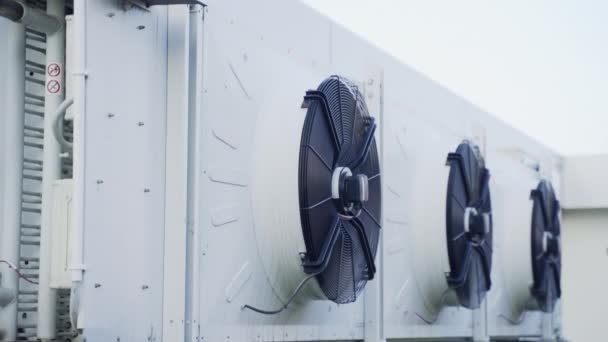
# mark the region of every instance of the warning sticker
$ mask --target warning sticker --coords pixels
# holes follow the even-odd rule
[[[57,63],[52,63],[47,66],[47,75],[51,77],[57,77],[61,75],[61,66]]]
[[[46,69],[46,94],[56,94],[60,95],[63,90],[63,64],[56,62],[52,62],[47,64]]]
[[[47,86],[46,88],[48,92],[52,94],[56,94],[60,92],[61,88],[61,85],[58,80],[56,80],[52,79],[54,80],[49,80],[49,82],[47,82]]]

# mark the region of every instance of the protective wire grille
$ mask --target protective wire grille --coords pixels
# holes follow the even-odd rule
[[[477,148],[469,142],[465,141],[459,145],[456,152],[448,154],[448,164],[450,168],[447,193],[446,218],[446,228],[450,269],[448,277],[448,284],[456,293],[461,305],[468,308],[478,308],[491,286],[490,276],[492,261],[492,228],[491,203],[489,185],[489,171],[485,167],[485,163]]]
[[[556,198],[552,185],[548,181],[544,180],[539,183],[536,189],[531,192],[531,197],[533,201],[532,222],[531,232],[532,236],[531,252],[532,254],[532,266],[534,282],[531,289],[532,294],[538,303],[541,310],[545,312],[552,312],[559,297],[561,297],[561,254],[560,237],[561,231],[559,214],[560,208],[559,202]]]
[[[373,278],[375,271],[374,257],[377,251],[380,222],[381,189],[378,154],[374,137],[375,123],[369,114],[363,97],[356,86],[344,78],[333,76],[324,81],[317,90],[308,92],[303,106],[308,108],[301,139],[299,184],[302,231],[306,247],[304,270],[308,273],[318,273],[316,279],[327,298],[337,303],[353,302],[368,280]],[[369,199],[354,206],[332,196],[332,176],[335,169],[348,166],[353,175],[366,175]]]

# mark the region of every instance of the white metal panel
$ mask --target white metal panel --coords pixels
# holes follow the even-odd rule
[[[86,269],[81,289],[79,327],[84,329],[84,337],[88,341],[160,341],[162,337],[163,293],[165,174],[165,142],[167,111],[167,7],[153,7],[149,11],[139,10],[124,11],[120,3],[112,0],[97,1],[85,1],[84,6],[78,6],[74,18],[76,24],[81,16],[86,14],[86,42],[86,111],[74,114],[86,116],[83,146],[84,216],[84,262]],[[81,73],[85,70],[70,69]]]
[[[563,268],[564,272],[562,308],[563,312],[563,336],[571,341],[604,341],[608,336],[605,317],[608,317],[608,297],[604,295],[608,281],[608,275],[605,271],[608,267],[608,209],[595,209],[593,210],[566,210],[563,215],[563,237],[562,241],[563,253]]]
[[[163,318],[163,341],[181,341],[185,338],[186,290],[187,203],[188,159],[189,85],[189,63],[190,59],[189,48],[190,44],[189,35],[189,15],[188,5],[172,6],[168,10],[167,107],[165,161],[165,225],[164,248]]]
[[[516,144],[510,148],[492,149],[487,161],[492,164],[492,190],[494,233],[493,287],[489,295],[488,302],[489,308],[488,315],[489,335],[496,338],[539,337],[542,331],[542,313],[535,311],[530,311],[533,307],[533,299],[530,292],[532,281],[531,231],[532,209],[531,190],[535,189],[542,177],[532,156],[528,155],[525,149],[518,149]]]
[[[257,131],[266,120],[273,117],[286,123],[306,114],[300,107],[305,91],[316,87],[324,78],[339,71],[329,64],[330,47],[330,22],[298,3],[277,1],[258,3],[239,1],[218,1],[209,3],[205,26],[205,50],[202,137],[203,156],[200,211],[202,246],[200,302],[201,318],[201,338],[206,340],[267,341],[363,339],[363,301],[339,306],[328,301],[313,301],[297,304],[283,313],[275,316],[266,316],[240,309],[245,303],[264,308],[274,308],[280,304],[267,280],[264,265],[258,252],[256,230],[253,212],[256,199],[252,190],[252,170],[282,166],[261,164],[255,159],[254,149],[260,134],[275,134],[279,145],[285,133]],[[367,78],[367,69],[359,74],[344,75],[362,84]],[[308,25],[295,25],[295,20]],[[295,132],[297,140],[302,132]]]
[[[585,209],[608,208],[608,177],[606,177],[608,170],[608,155],[590,155],[588,156],[569,156],[564,159],[563,184],[563,192],[562,207],[569,209]]]
[[[50,274],[49,287],[55,289],[62,288],[67,289],[72,287],[70,265],[71,253],[70,234],[71,226],[72,194],[73,188],[71,179],[53,181],[50,206],[51,212],[51,216],[49,228],[51,232],[50,251]]]

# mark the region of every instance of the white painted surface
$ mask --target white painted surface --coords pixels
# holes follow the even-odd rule
[[[190,178],[183,171],[186,141],[184,98],[189,92],[171,93],[184,88],[186,65],[172,64],[166,59],[176,53],[187,63],[189,54],[181,54],[189,41],[181,36],[168,43],[168,9],[154,6],[150,12],[135,10],[125,12],[112,0],[88,1],[74,17],[87,13],[86,40],[87,73],[82,170],[85,270],[80,307],[86,341],[160,340],[163,333],[181,340],[183,324],[193,324],[192,337],[212,341],[265,341],[382,339],[472,337],[472,311],[459,308],[442,308],[436,324],[428,324],[413,315],[423,305],[413,263],[422,273],[426,263],[412,259],[412,252],[425,246],[414,246],[409,237],[428,228],[442,235],[445,158],[464,137],[480,143],[488,156],[502,158],[496,151],[522,148],[539,159],[559,159],[553,152],[463,100],[301,4],[292,1],[264,0],[260,1],[210,0],[205,15],[202,88],[197,93],[202,106],[200,121],[196,120],[198,161],[191,161]],[[326,77],[337,72],[363,84],[369,79],[371,69],[382,74],[381,97],[373,106],[382,115],[381,142],[386,169],[383,176],[397,183],[397,199],[388,200],[390,181],[385,186],[383,269],[382,283],[367,285],[383,303],[367,298],[348,305],[336,305],[326,301],[302,301],[278,316],[264,316],[241,309],[245,303],[270,309],[280,304],[269,275],[257,232],[265,222],[255,217],[283,198],[262,198],[253,186],[262,179],[275,186],[270,179],[253,178],[264,170],[286,168],[281,163],[263,164],[258,157],[261,141],[268,150],[283,142],[279,133],[273,146],[264,135],[264,120],[279,119],[292,125],[294,116],[302,115],[301,102],[305,91],[315,87]],[[190,277],[184,275],[186,222],[183,187],[185,179],[195,179],[193,172],[201,178],[187,186],[199,196],[189,209],[197,225],[191,249],[200,259],[190,256]],[[435,243],[433,249],[439,250],[430,278],[439,279],[443,276],[442,243]],[[191,281],[191,291],[183,291],[183,280]],[[179,322],[185,312],[196,321]],[[366,317],[379,322],[368,330]],[[177,331],[160,331],[173,324]],[[366,94],[376,94],[376,88],[370,88]],[[190,308],[185,302],[197,300]]]
[[[58,141],[53,133],[54,117],[55,112],[63,101],[65,96],[65,24],[63,19],[65,15],[65,1],[60,0],[49,3],[47,13],[60,23],[60,29],[48,34],[46,39],[45,82],[47,89],[45,93],[43,155],[41,223],[40,254],[40,267],[38,293],[38,322],[37,337],[44,340],[49,340],[56,337],[56,323],[57,291],[51,287],[52,249],[51,245],[52,235],[52,219],[53,185],[55,181],[61,178],[61,148]],[[49,73],[48,68],[52,65],[58,65],[59,75]],[[50,84],[59,84],[60,88],[58,92],[53,93],[48,90]]]
[[[72,179],[56,180],[52,186],[51,202],[49,204],[51,212],[51,217],[49,227],[51,234],[49,267],[50,265],[49,287],[53,289],[68,289],[72,287],[70,266],[71,254],[70,234],[72,221],[71,216],[73,199],[72,192],[73,192]]]
[[[75,31],[84,23],[84,30],[76,34],[84,34],[85,46],[79,42],[75,49],[83,48],[85,55],[77,54],[75,73],[88,72],[85,86],[83,77],[77,77],[77,100],[74,108],[78,127],[83,129],[82,140],[76,142],[76,155],[80,147],[82,160],[75,162],[75,199],[83,211],[74,225],[83,223],[83,262],[86,268],[80,289],[79,328],[84,328],[84,337],[89,342],[124,341],[160,341],[162,337],[163,305],[164,223],[165,154],[167,107],[167,7],[153,7],[149,12],[137,10],[125,12],[115,0],[76,1],[74,20]],[[86,13],[86,22],[79,21]],[[75,270],[75,277],[83,271]]]
[[[184,341],[186,325],[185,317],[186,313],[186,282],[187,240],[188,174],[189,90],[189,65],[190,55],[189,24],[190,14],[186,5],[168,7],[167,52],[167,112],[166,127],[164,201],[165,220],[164,224],[163,327],[163,341]]]
[[[608,155],[585,155],[579,156],[565,157],[564,162],[563,185],[563,192],[562,207],[569,209],[583,209],[608,208]]]
[[[608,208],[593,210],[564,210],[562,232],[563,256],[563,273],[562,277],[563,295],[562,303],[563,319],[563,332],[565,337],[573,342],[584,341],[604,341],[608,339],[608,331],[606,327],[606,317],[608,317],[608,298],[605,294],[608,287],[608,218]]]
[[[5,102],[0,103],[4,121],[0,129],[0,137],[3,141],[0,145],[3,149],[3,177],[0,181],[0,190],[3,198],[0,210],[0,217],[2,236],[0,244],[0,259],[7,261],[18,267],[20,255],[21,205],[22,193],[23,143],[25,75],[24,71],[25,55],[25,29],[23,25],[10,22],[5,25],[7,39],[2,41],[1,49],[6,51],[6,65],[11,66],[5,69],[5,81],[6,88],[3,89]],[[17,301],[4,308],[0,311],[0,331],[4,330],[6,340],[15,340],[17,333]],[[19,281],[16,273],[4,263],[0,265],[2,286],[16,292],[18,288]]]

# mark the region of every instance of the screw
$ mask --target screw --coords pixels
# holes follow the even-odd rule
[[[96,182],[96,184],[98,184],[99,185],[104,183],[104,181],[100,179],[99,178]]]
[[[143,285],[142,288],[142,290],[145,290],[149,288],[149,286],[147,285]]]
[[[108,118],[113,118],[115,115],[116,114],[110,113],[107,114]]]
[[[102,286],[100,285],[102,284],[96,283],[94,284],[94,288],[98,288]]]
[[[107,17],[112,18],[115,16],[115,13],[111,12],[107,14]]]
[[[144,193],[149,193],[150,191],[150,189],[146,188],[144,189]]]
[[[141,30],[145,29],[145,26],[144,25],[141,25],[137,26],[138,31],[139,30]]]
[[[139,127],[144,126],[144,122],[143,121],[139,121],[138,124],[138,126],[141,126]]]

